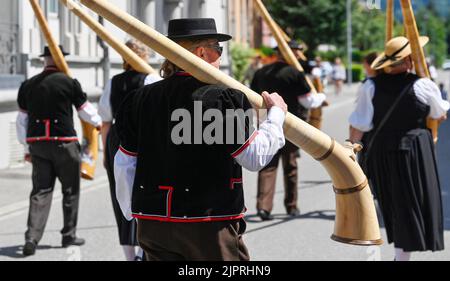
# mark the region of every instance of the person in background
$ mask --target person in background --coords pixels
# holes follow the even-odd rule
[[[262,66],[261,59],[262,59],[260,55],[256,55],[258,56],[253,57],[251,63],[247,69],[243,78],[241,82],[248,86],[253,79],[255,72],[261,68]]]
[[[323,59],[319,56],[318,55],[315,59],[315,66],[312,68],[311,73],[313,79],[319,79],[324,88],[327,84],[327,72],[323,65],[322,60]]]
[[[39,74],[23,82],[19,90],[18,97],[19,113],[16,121],[18,141],[26,147],[27,154],[24,159],[31,161],[33,169],[32,176],[33,187],[30,196],[30,202],[23,254],[27,256],[35,254],[36,248],[43,235],[51,207],[52,197],[56,179],[60,180],[62,186],[64,227],[61,231],[63,248],[73,245],[79,246],[85,243],[84,239],[76,237],[80,190],[81,160],[80,155],[81,149],[74,126],[73,117],[73,107],[74,105],[80,118],[101,130],[101,119],[93,105],[89,102],[78,81],[66,75],[57,68],[48,47],[45,47],[44,52],[41,56],[44,60],[44,70]],[[69,55],[59,45],[64,56]]]
[[[420,251],[440,251],[444,249],[443,228],[443,214],[440,181],[436,162],[434,142],[430,131],[427,127],[427,118],[442,120],[446,119],[450,104],[442,99],[438,86],[428,78],[423,78],[411,73],[413,66],[411,49],[407,37],[396,37],[386,43],[385,50],[372,64],[372,68],[384,72],[371,79],[361,93],[355,108],[348,120],[351,126],[350,137],[351,142],[358,142],[365,133],[369,134],[369,142],[367,154],[367,175],[373,185],[383,217],[389,243],[394,243],[396,261],[408,261],[411,257],[411,252]],[[419,41],[422,47],[428,42],[428,38],[422,36]]]
[[[322,106],[326,101],[326,96],[322,93],[312,94],[304,73],[299,71],[294,67],[288,64],[279,50],[276,47],[278,60],[275,62],[264,67],[257,71],[251,84],[251,89],[257,92],[267,91],[279,93],[283,98],[287,104],[290,112],[296,116],[306,121],[308,117],[309,109]],[[273,219],[272,212],[278,166],[281,158],[283,167],[285,190],[284,204],[287,214],[291,216],[297,216],[300,212],[297,205],[298,185],[298,168],[299,148],[287,140],[286,145],[273,157],[272,161],[261,170],[258,175],[257,213],[261,220],[269,220]],[[288,45],[296,55],[299,60],[301,57],[300,52],[296,52],[302,48],[296,41],[292,40]]]
[[[99,113],[102,119],[102,138],[104,150],[104,165],[107,171],[108,178],[110,185],[110,191],[113,208],[118,230],[120,244],[122,247],[127,261],[139,260],[142,256],[142,250],[138,247],[138,243],[136,235],[136,220],[128,221],[123,215],[116,197],[116,186],[114,176],[114,157],[119,147],[119,139],[114,121],[118,110],[122,102],[129,94],[133,94],[135,90],[160,80],[162,79],[156,74],[150,74],[140,73],[133,69],[131,65],[124,60],[123,66],[124,72],[115,76],[107,83],[103,94],[100,99],[99,106]],[[149,60],[149,49],[144,44],[137,40],[131,39],[126,42],[126,46],[128,47],[146,62]]]
[[[438,77],[438,73],[436,68],[433,62],[433,59],[429,58],[427,58],[426,61],[428,68],[431,80],[435,82],[437,81]]]
[[[445,87],[443,83],[441,83],[440,82],[439,87],[441,94],[443,100],[447,101],[448,99],[448,93],[445,89]]]
[[[335,59],[335,63],[333,67],[332,76],[335,88],[335,93],[336,95],[340,95],[342,91],[343,84],[346,79],[346,71],[345,67],[342,63],[341,57],[340,59],[339,57]]]

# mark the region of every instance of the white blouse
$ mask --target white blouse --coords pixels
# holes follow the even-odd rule
[[[99,102],[99,107],[98,111],[101,118],[103,122],[112,122],[113,120],[111,104],[110,102],[111,92],[112,79],[107,82],[107,83],[104,90]],[[145,78],[144,82],[144,86],[147,85],[152,84],[161,80],[163,79],[159,76],[154,74],[150,74]]]
[[[373,129],[373,124],[374,108],[372,102],[375,92],[375,85],[373,81],[369,79],[358,89],[358,97],[356,102],[356,106],[349,118],[349,122],[352,127],[363,132],[367,132]],[[441,92],[436,84],[428,78],[421,78],[415,82],[414,86],[413,86],[415,94],[419,101],[431,107],[430,108],[429,118],[438,119],[446,114],[450,107],[449,102],[442,99]]]

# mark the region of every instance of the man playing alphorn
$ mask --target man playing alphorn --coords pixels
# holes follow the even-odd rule
[[[162,67],[164,80],[145,87],[126,99],[119,110],[116,120],[121,146],[115,157],[115,179],[121,190],[128,190],[128,194],[118,195],[122,209],[128,219],[138,218],[138,240],[148,259],[153,261],[190,260],[244,261],[250,258],[242,238],[246,225],[243,218],[245,210],[242,181],[242,167],[255,171],[264,167],[284,144],[284,136],[282,128],[287,110],[287,106],[278,94],[262,93],[268,109],[267,119],[262,123],[258,131],[253,128],[250,118],[245,118],[243,123],[232,112],[251,110],[251,104],[242,92],[221,86],[205,84],[177,67],[175,62],[166,61]],[[218,43],[232,39],[229,35],[217,33],[214,19],[180,19],[170,21],[168,37],[218,69],[223,48]],[[217,124],[225,126],[214,131],[217,139],[212,142],[208,135],[208,125]],[[186,125],[188,129],[180,130],[180,125]]]
[[[51,56],[49,48],[45,47],[43,56],[45,66],[43,72],[23,82],[19,90],[18,97],[19,113],[16,120],[18,140],[30,150],[25,159],[32,162],[33,170],[32,176],[33,188],[30,197],[30,203],[27,226],[25,237],[26,241],[23,251],[23,255],[33,255],[43,234],[50,210],[52,199],[52,195],[56,178],[60,180],[62,185],[64,226],[61,231],[63,247],[84,244],[84,240],[76,237],[76,232],[80,187],[80,147],[73,123],[73,105],[77,110],[80,118],[96,127],[100,131],[101,119],[93,105],[88,102],[87,97],[78,81],[67,76],[57,68]],[[61,53],[68,55],[63,50],[60,45]]]
[[[309,109],[321,107],[326,99],[325,95],[321,93],[317,94],[312,94],[304,73],[287,63],[277,48],[278,61],[264,67],[256,72],[251,85],[252,90],[259,92],[266,91],[279,93],[286,102],[289,108],[289,112],[306,121],[308,117]],[[263,220],[270,220],[273,218],[271,214],[275,189],[276,177],[278,164],[281,156],[282,160],[284,173],[285,193],[284,204],[288,215],[295,216],[299,214],[299,210],[297,206],[297,188],[298,182],[297,159],[299,156],[299,151],[298,147],[288,141],[285,146],[277,153],[269,164],[264,169],[259,172],[258,179],[257,208],[259,217]],[[295,40],[289,41],[289,45],[299,60],[301,47]]]
[[[138,245],[136,237],[136,224],[135,220],[129,221],[124,218],[116,197],[116,187],[114,177],[114,157],[119,147],[119,140],[116,128],[113,122],[117,114],[119,107],[128,94],[132,94],[138,89],[162,79],[158,75],[152,74],[141,73],[133,69],[131,65],[124,60],[123,67],[125,71],[113,77],[107,84],[99,103],[99,113],[102,118],[102,138],[104,150],[104,165],[107,171],[113,208],[118,228],[120,245],[122,245],[127,260],[131,261],[140,258],[140,254],[136,253],[135,248]],[[126,46],[134,52],[147,63],[149,58],[149,48],[142,43],[135,39],[131,39],[126,42]]]

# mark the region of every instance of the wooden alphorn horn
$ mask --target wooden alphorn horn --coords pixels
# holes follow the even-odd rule
[[[420,44],[419,39],[419,33],[416,22],[412,6],[410,0],[400,0],[404,21],[405,30],[411,46],[412,52],[412,60],[413,58],[416,73],[418,76],[423,77],[430,78],[430,76],[423,49]],[[436,144],[438,140],[438,132],[439,124],[438,120],[427,118],[427,126],[432,132],[433,139]]]
[[[69,68],[64,56],[51,32],[47,21],[41,8],[37,0],[29,0],[41,30],[48,45],[50,52],[55,63],[58,69],[70,77],[71,75]]]
[[[86,179],[93,180],[95,172],[96,162],[98,155],[98,132],[96,128],[90,124],[80,119],[83,133],[83,138],[86,144],[82,152],[81,176]],[[42,10],[37,0],[29,0],[35,14],[41,30],[46,40],[53,59],[58,69],[71,78],[71,74],[68,65],[59,47],[51,33],[49,26]]]
[[[347,147],[343,147],[333,139],[288,112],[284,127],[286,138],[308,153],[322,164],[332,178],[336,195],[336,209],[341,208],[344,212],[336,210],[335,230],[332,239],[340,242],[359,245],[381,245],[380,231],[372,195],[366,177],[355,160],[354,149],[353,145],[347,143]],[[263,108],[264,104],[261,96],[180,46],[166,37],[115,6],[104,0],[81,0],[82,3],[126,32],[132,35],[172,62],[201,81],[210,84],[219,84],[242,91],[257,110]]]
[[[394,22],[394,0],[387,0],[386,17],[386,43],[392,39],[393,38]]]
[[[254,0],[255,6],[270,29],[277,42],[279,49],[287,63],[294,67],[301,72],[305,72],[303,68],[295,56],[293,52],[285,40],[280,28],[270,15],[266,8],[261,0]],[[322,128],[321,127],[322,119],[322,108],[321,107],[310,110],[309,123],[310,124],[318,129]],[[317,93],[317,89],[308,77],[306,76],[307,82],[311,89],[311,93]]]
[[[142,73],[153,74],[158,74],[152,67],[129,48],[125,44],[114,37],[107,31],[105,27],[96,21],[91,17],[84,11],[82,9],[80,5],[72,0],[60,0],[60,2],[76,15],[88,26],[103,40],[108,43],[111,47],[117,51],[128,64],[132,66],[132,68],[138,72]]]

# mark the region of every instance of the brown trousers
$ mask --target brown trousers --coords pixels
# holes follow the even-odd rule
[[[257,209],[271,212],[273,208],[273,201],[275,192],[276,176],[280,157],[281,157],[283,166],[284,176],[284,183],[285,191],[284,204],[287,211],[288,212],[293,209],[297,208],[297,198],[298,194],[297,189],[298,172],[297,170],[298,166],[297,162],[297,158],[299,158],[299,149],[293,144],[286,140],[286,145],[274,156],[272,160],[264,169],[259,172],[258,177]]]
[[[249,256],[248,251],[243,241],[242,236],[246,227],[244,219],[239,220],[212,222],[188,223],[181,223],[163,222],[148,220],[138,220],[138,228],[137,232],[139,244],[144,251],[148,261],[249,261]]]

